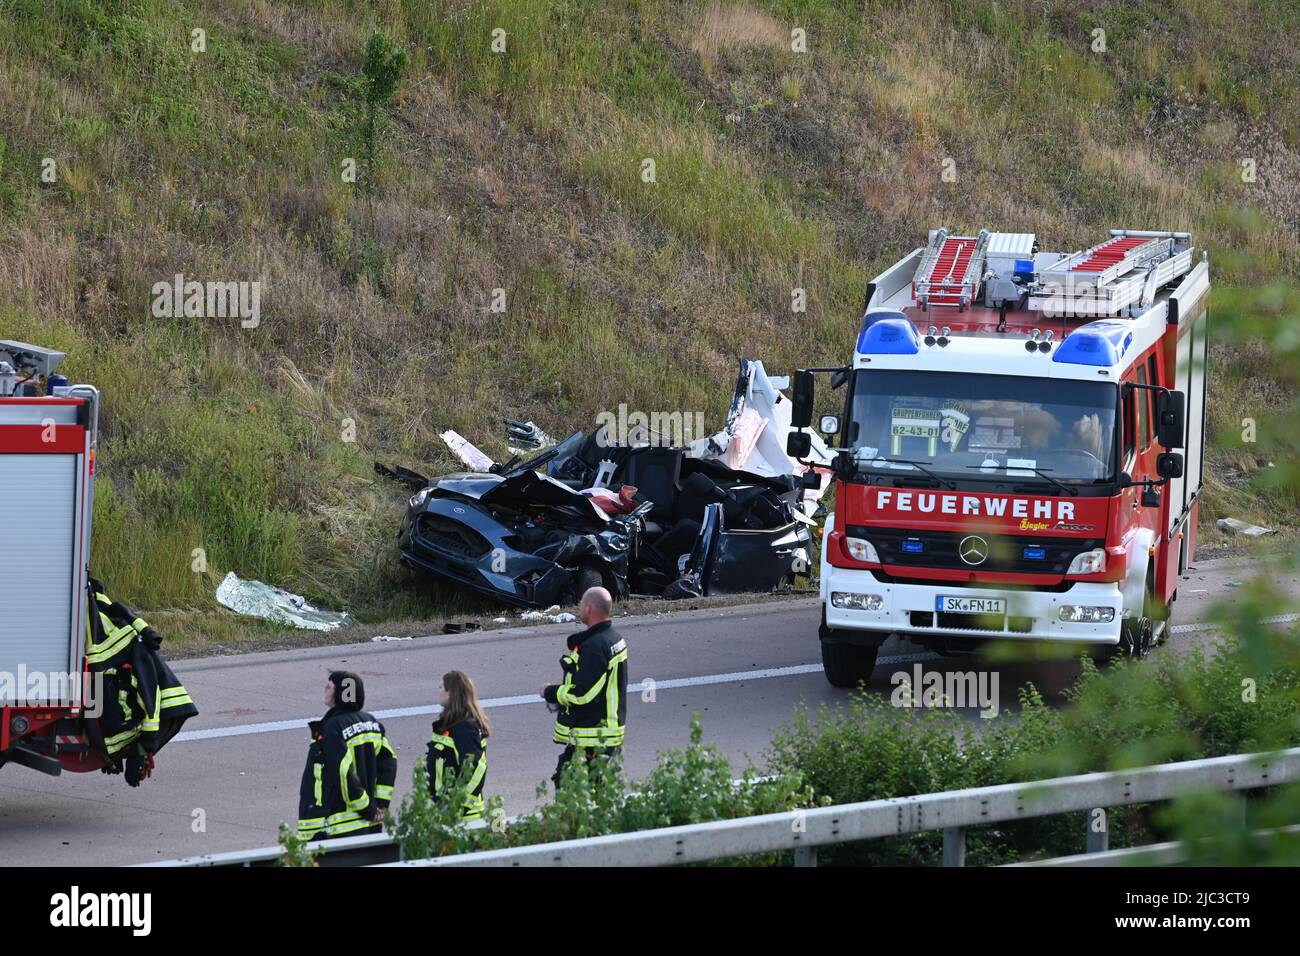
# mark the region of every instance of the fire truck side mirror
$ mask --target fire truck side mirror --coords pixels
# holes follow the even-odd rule
[[[1182,454],[1175,452],[1166,452],[1159,455],[1156,462],[1157,472],[1163,479],[1174,479],[1183,477],[1184,469],[1184,460]]]
[[[1186,426],[1185,416],[1186,412],[1185,394],[1178,391],[1157,392],[1156,401],[1156,421],[1157,437],[1160,444],[1167,449],[1180,449],[1184,447]]]
[[[842,449],[835,453],[833,461],[833,467],[834,471],[837,476],[846,480],[852,478],[856,468],[853,452]]]
[[[792,403],[792,425],[796,430],[811,427],[814,398],[814,382],[813,373],[807,370],[802,369],[795,371]]]
[[[811,435],[806,432],[797,432],[793,431],[788,434],[786,451],[790,457],[799,460],[807,458],[811,450]]]

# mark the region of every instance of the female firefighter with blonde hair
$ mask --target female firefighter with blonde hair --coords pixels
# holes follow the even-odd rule
[[[491,727],[481,708],[475,686],[470,678],[461,671],[453,670],[443,675],[439,702],[442,710],[433,727],[433,735],[428,748],[427,765],[430,789],[435,800],[451,792],[462,773],[468,775],[464,811],[464,819],[481,819],[484,807],[483,792],[487,771],[486,742],[491,733]]]

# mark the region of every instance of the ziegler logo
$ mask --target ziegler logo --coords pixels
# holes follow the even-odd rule
[[[962,561],[969,565],[980,565],[988,558],[988,545],[984,538],[974,535],[963,538],[958,547],[958,554]]]
[[[1075,514],[1075,502],[1060,500],[1037,500],[966,494],[908,492],[877,488],[875,506],[877,510],[892,509],[899,512],[934,513],[967,516],[1006,517],[1021,519],[1055,519],[1059,522],[1074,520]]]

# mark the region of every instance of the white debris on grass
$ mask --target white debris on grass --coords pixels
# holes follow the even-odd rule
[[[476,472],[481,473],[488,473],[493,463],[490,458],[473,444],[453,430],[449,429],[439,435],[442,439],[461,460],[465,464]]]
[[[316,608],[300,596],[257,580],[243,580],[230,571],[217,588],[215,597],[219,603],[237,613],[306,629],[325,631],[357,623],[350,615]]]
[[[1220,530],[1230,534],[1239,534],[1252,537],[1257,537],[1276,534],[1276,530],[1250,524],[1234,518],[1229,517],[1218,519],[1215,526]]]
[[[543,611],[533,610],[520,612],[520,620],[531,621],[547,620],[555,623],[573,623],[577,618],[570,612],[561,612],[559,605],[553,605]]]

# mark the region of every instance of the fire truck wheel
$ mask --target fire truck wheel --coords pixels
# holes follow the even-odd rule
[[[874,670],[879,650],[878,646],[865,646],[836,642],[822,641],[821,646],[823,667],[826,678],[832,686],[852,689],[869,680]]]
[[[835,632],[827,626],[823,609],[819,635],[824,673],[829,683],[835,687],[852,689],[869,680],[874,670],[879,650],[879,644],[863,645],[842,642],[834,639]]]
[[[1118,646],[1119,656],[1125,656],[1139,659],[1144,658],[1148,655],[1153,645],[1153,635],[1154,631],[1152,619],[1146,613],[1139,618],[1126,620],[1123,625],[1121,640]]]

